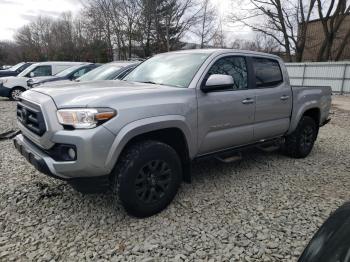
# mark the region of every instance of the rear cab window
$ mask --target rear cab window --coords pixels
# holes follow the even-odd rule
[[[253,63],[254,72],[255,74],[256,88],[268,88],[275,87],[283,83],[283,77],[281,69],[278,61],[273,59],[265,58],[259,58],[255,57],[252,59]]]

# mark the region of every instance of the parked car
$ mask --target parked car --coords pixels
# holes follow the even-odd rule
[[[100,80],[107,80],[120,79],[133,70],[136,66],[140,64],[140,62],[131,61],[115,61],[117,62],[112,62],[104,65],[96,69],[91,71],[76,80],[79,82],[91,81]]]
[[[2,65],[0,68],[0,70],[6,70],[12,67],[12,65]]]
[[[34,63],[28,62],[21,62],[23,63],[19,63],[6,70],[0,70],[0,77],[16,76],[28,67]]]
[[[22,134],[15,136],[14,145],[22,155],[41,172],[53,177],[68,181],[76,189],[82,192],[104,190],[109,186],[129,214],[139,217],[147,217],[163,210],[174,198],[182,181],[191,182],[191,161],[213,157],[229,162],[238,151],[255,146],[264,147],[279,144],[287,155],[296,158],[303,158],[309,155],[316,140],[319,128],[329,122],[329,112],[331,105],[331,89],[327,87],[291,87],[285,65],[278,56],[256,52],[214,49],[210,50],[189,50],[156,55],[138,66],[121,81],[104,81],[84,82],[60,88],[35,88],[23,93],[17,107],[18,124]]]
[[[99,67],[76,79],[74,80],[77,82],[100,81],[98,80],[116,80],[121,79],[124,77],[141,63],[137,62],[117,61],[118,62],[114,62],[108,63]],[[67,81],[54,82],[52,83],[46,83],[45,86],[64,86],[73,84],[71,83],[73,82],[65,80]]]
[[[70,67],[52,76],[43,76],[39,77],[31,78],[27,80],[27,86],[31,88],[36,87],[45,83],[52,82],[59,82],[65,80],[66,80],[70,81],[75,80],[80,77],[94,69],[100,66],[100,64],[88,63],[86,64],[78,65]]]
[[[15,78],[14,76],[8,77],[4,77],[0,79],[0,96],[7,97],[12,100],[18,100],[21,93],[28,89],[27,81],[29,77],[31,78],[35,77],[44,76],[51,76],[56,74],[70,67],[83,64],[84,63],[78,62],[42,62],[33,64],[19,74]]]

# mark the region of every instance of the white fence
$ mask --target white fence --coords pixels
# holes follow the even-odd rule
[[[286,63],[287,68],[290,78],[291,85],[318,86],[331,86],[333,92],[342,94],[346,93],[350,93],[350,62],[317,62],[313,63]]]

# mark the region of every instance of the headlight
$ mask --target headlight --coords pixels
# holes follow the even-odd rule
[[[0,80],[0,83],[4,84],[5,83],[9,80],[7,79],[2,79],[4,80]]]
[[[117,113],[115,110],[108,108],[82,108],[80,109],[61,109],[57,111],[57,116],[60,124],[78,129],[90,129],[95,127],[107,121],[117,115]]]

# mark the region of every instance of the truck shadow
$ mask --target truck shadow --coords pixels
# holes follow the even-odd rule
[[[277,151],[267,153],[257,149],[251,149],[242,153],[242,159],[231,163],[224,163],[214,159],[195,162],[192,168],[192,183],[188,184],[183,183],[178,194],[168,208],[159,214],[150,219],[168,218],[173,216],[172,214],[177,212],[185,216],[189,216],[195,207],[194,203],[203,201],[203,196],[223,192],[223,189],[236,191],[237,189],[242,190],[249,184],[253,185],[262,181],[255,179],[257,175],[266,177],[265,181],[269,180],[270,171],[278,165],[282,164],[280,160],[285,161],[290,161],[284,156]],[[37,201],[44,202],[44,206],[55,197],[57,212],[63,212],[81,219],[88,220],[94,224],[99,224],[107,219],[108,223],[116,223],[120,226],[132,222],[136,223],[137,219],[130,217],[126,213],[111,191],[101,194],[89,194],[85,195],[77,192],[67,184],[63,182],[59,186],[50,184],[45,186],[37,185],[43,191]],[[256,173],[260,169],[260,174]],[[72,203],[67,206],[67,202]],[[190,203],[188,207],[185,203]]]

